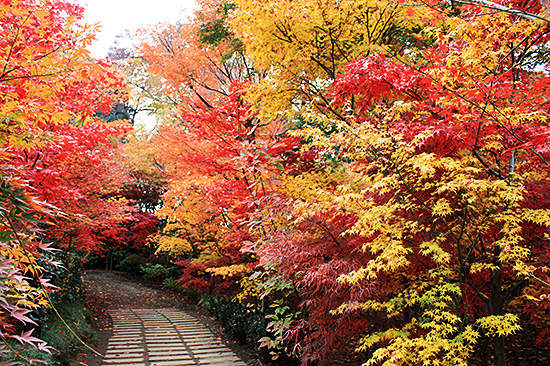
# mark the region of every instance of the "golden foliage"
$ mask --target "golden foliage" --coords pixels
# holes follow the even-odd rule
[[[304,103],[322,104],[327,102],[325,89],[336,76],[343,71],[350,61],[375,53],[382,52],[395,45],[395,38],[411,32],[413,27],[431,22],[437,23],[440,16],[426,7],[410,8],[404,7],[397,2],[366,0],[323,1],[299,0],[265,1],[253,0],[236,0],[237,8],[230,23],[235,33],[245,45],[247,55],[254,59],[254,66],[268,74],[260,82],[252,85],[248,96],[252,105],[256,107],[261,116],[272,119],[282,115],[293,115]]]

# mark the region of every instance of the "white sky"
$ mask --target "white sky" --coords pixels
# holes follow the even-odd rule
[[[93,57],[98,58],[106,57],[110,46],[115,42],[115,38],[117,34],[122,34],[128,28],[132,33],[140,27],[164,21],[173,21],[186,19],[189,17],[196,6],[194,0],[92,0],[72,0],[85,7],[85,23],[91,24],[96,23],[101,23],[101,33],[97,35],[97,40],[90,49]]]

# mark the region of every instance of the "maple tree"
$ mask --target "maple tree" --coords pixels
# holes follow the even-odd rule
[[[231,2],[218,0],[205,0],[199,2],[200,10],[196,11],[193,19],[177,24],[162,23],[140,31],[138,35],[140,43],[136,54],[141,61],[133,61],[135,70],[145,59],[148,72],[163,79],[162,86],[164,99],[168,98],[174,106],[192,108],[213,107],[222,98],[229,94],[231,82],[247,79],[253,76],[254,70],[250,67],[239,43],[225,24],[228,12],[234,7]],[[160,88],[149,82],[149,87],[142,88],[148,95],[157,94],[150,92]]]
[[[162,197],[163,206],[156,214],[167,223],[162,232],[151,238],[151,243],[157,247],[159,252],[166,251],[178,256],[186,274],[179,279],[185,284],[196,285],[202,289],[227,286],[250,270],[241,264],[252,261],[250,256],[239,252],[243,242],[249,238],[243,219],[259,205],[270,189],[265,185],[282,167],[278,160],[284,151],[292,148],[291,139],[282,139],[281,121],[263,125],[242,99],[243,81],[254,77],[254,72],[238,41],[226,25],[227,17],[234,5],[224,1],[203,1],[193,20],[175,25],[163,24],[141,31],[142,42],[138,49],[139,61],[133,64],[140,69],[145,65],[151,75],[140,80],[150,80],[139,87],[151,100],[164,101],[169,110],[151,138],[156,160],[168,176],[168,186]],[[130,64],[128,70],[136,70]]]
[[[2,59],[2,73],[0,77],[0,86],[2,93],[2,146],[8,145],[15,147],[28,147],[40,140],[48,137],[48,127],[74,119],[79,120],[91,115],[100,107],[106,109],[110,106],[111,97],[106,93],[106,85],[115,86],[119,81],[105,64],[99,61],[89,61],[89,54],[86,48],[93,38],[92,28],[75,23],[82,18],[83,8],[63,1],[7,1],[2,4],[0,15],[3,24],[0,59]],[[89,83],[97,82],[96,89]]]
[[[111,225],[129,215],[129,208],[116,195],[123,181],[128,180],[119,164],[116,149],[121,132],[119,127],[90,122],[81,128],[66,124],[54,127],[50,130],[55,133],[55,141],[41,147],[17,155],[18,159],[14,161],[20,168],[21,177],[27,180],[38,197],[61,210],[64,214],[50,219],[55,222],[55,226],[48,230],[48,235],[57,243],[68,248],[92,249],[96,244],[93,233],[98,225]]]
[[[12,349],[8,338],[30,344],[43,351],[48,351],[47,344],[31,334],[32,330],[20,331],[34,322],[25,315],[33,310],[51,305],[47,293],[52,290],[43,266],[60,266],[48,257],[54,245],[69,250],[76,248],[86,249],[96,245],[89,235],[102,219],[103,224],[118,222],[133,209],[122,202],[116,202],[116,191],[126,176],[116,161],[119,139],[128,128],[121,125],[107,125],[95,120],[93,116],[100,110],[107,112],[123,86],[120,79],[108,62],[90,59],[87,47],[94,38],[95,28],[80,24],[83,8],[65,1],[32,0],[18,1],[1,1],[0,8],[1,58],[0,89],[0,150],[2,190],[0,255],[2,276],[0,331],[3,342],[0,355],[14,359],[22,356]]]
[[[309,0],[291,1],[274,1],[236,0],[237,9],[230,21],[235,33],[243,43],[248,57],[254,60],[254,67],[263,72],[264,76],[259,82],[251,85],[248,96],[251,103],[263,117],[268,118],[295,114],[297,110],[320,110],[342,117],[340,112],[331,108],[327,88],[339,73],[343,72],[348,63],[360,57],[385,50],[400,53],[416,41],[416,36],[427,26],[437,23],[442,18],[428,7],[420,7],[413,10],[395,2],[366,0],[336,1],[313,1]]]
[[[127,143],[124,144],[124,154],[126,170],[131,177],[131,181],[126,183],[121,192],[122,196],[135,202],[142,212],[155,213],[161,203],[161,196],[165,182],[164,168],[156,159],[154,146],[149,139],[149,135],[140,131],[134,131],[134,133],[127,135]]]
[[[238,264],[250,262],[249,256],[239,251],[245,241],[251,237],[246,227],[247,216],[263,203],[271,190],[267,183],[284,167],[280,163],[282,155],[292,150],[294,145],[293,139],[282,137],[272,125],[260,126],[250,108],[242,99],[242,85],[234,84],[228,97],[222,100],[218,106],[210,110],[198,111],[182,111],[180,118],[185,121],[184,127],[165,125],[159,128],[153,142],[159,152],[158,159],[162,161],[170,177],[170,183],[163,197],[163,206],[157,214],[166,219],[168,224],[156,239],[161,251],[168,251],[199,263],[209,263],[207,273],[227,277],[239,278],[248,269]]]
[[[332,332],[320,323],[332,314],[331,323],[362,314],[382,314],[399,322],[399,326],[364,320],[363,329],[370,329],[358,350],[378,346],[368,364],[467,363],[480,336],[494,338],[495,363],[505,365],[504,337],[520,330],[519,316],[524,306],[542,311],[548,291],[547,262],[543,248],[548,238],[548,175],[547,76],[528,67],[541,62],[531,56],[531,38],[545,42],[547,32],[544,25],[507,14],[489,14],[477,7],[465,7],[446,32],[441,32],[437,43],[410,56],[376,55],[354,61],[332,86],[331,108],[343,107],[346,118],[328,119],[329,113],[310,117],[311,125],[295,133],[310,142],[309,146],[326,165],[327,156],[339,156],[339,164],[324,171],[287,177],[281,200],[288,218],[274,234],[253,247],[265,261],[275,261],[286,275],[298,282],[315,331]],[[320,337],[310,330],[307,346]],[[331,134],[319,126],[333,125]],[[319,341],[330,347],[330,336]],[[545,342],[545,330],[538,342]],[[311,349],[305,355],[316,357]],[[331,309],[340,300],[343,305]]]

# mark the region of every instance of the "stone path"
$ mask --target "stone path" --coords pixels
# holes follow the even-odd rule
[[[118,309],[109,311],[113,321],[113,334],[109,341],[106,353],[102,365],[131,366],[148,366],[223,365],[247,366],[206,327],[189,315],[182,311],[174,308],[162,308],[160,309]]]

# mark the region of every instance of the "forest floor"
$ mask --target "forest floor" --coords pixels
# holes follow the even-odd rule
[[[209,315],[206,311],[171,292],[153,288],[129,278],[122,273],[94,270],[85,272],[83,276],[85,301],[92,311],[93,317],[93,325],[98,333],[97,348],[104,355],[109,339],[112,335],[113,323],[109,311],[120,309],[145,309],[176,308],[184,311],[204,325],[230,349],[240,357],[248,366],[259,366],[267,365],[256,358],[253,348],[248,345],[239,344],[228,335],[224,333],[213,317]],[[86,355],[85,365],[90,366],[100,366],[102,358],[89,351]]]

